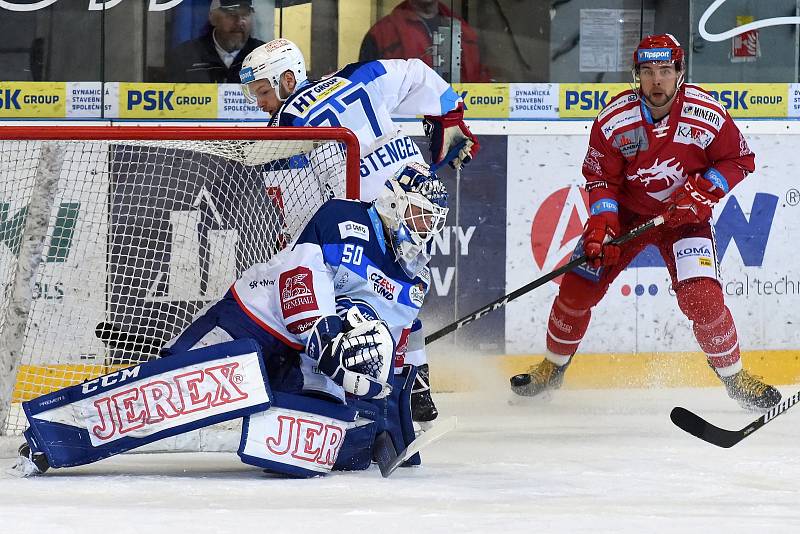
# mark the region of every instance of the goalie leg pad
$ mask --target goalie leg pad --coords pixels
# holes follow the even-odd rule
[[[269,410],[245,418],[238,454],[244,463],[260,467],[268,471],[290,476],[303,478],[325,475],[335,468],[348,470],[365,469],[370,465],[372,445],[375,438],[375,422],[361,417],[357,408],[310,397],[276,392],[273,404]]]
[[[269,407],[272,397],[263,360],[258,346],[252,339],[243,339],[179,354],[124,369],[24,402],[23,408],[30,425],[28,442],[34,452],[44,452],[51,467],[68,467],[86,464],[139,447],[157,440],[265,410]]]
[[[376,434],[387,431],[396,451],[403,451],[416,437],[413,425],[411,407],[411,395],[417,371],[415,366],[405,365],[401,374],[393,375],[393,384],[391,394],[383,399],[361,400],[357,406],[364,404],[370,404],[376,420]],[[417,453],[404,463],[403,466],[418,465],[422,462]],[[364,415],[370,418],[369,412],[364,410]]]

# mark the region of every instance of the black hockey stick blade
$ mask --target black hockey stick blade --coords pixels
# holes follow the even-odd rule
[[[150,356],[157,355],[158,350],[163,343],[162,341],[142,335],[129,333],[124,331],[116,324],[109,322],[101,322],[96,325],[95,332],[96,337],[105,343],[108,348]]]
[[[388,460],[382,463],[379,453],[376,457],[381,473],[384,478],[388,477],[407,460],[420,451],[431,444],[440,439],[446,434],[456,428],[457,424],[457,419],[454,415],[436,423],[433,427],[416,437],[404,450],[399,453],[392,454],[395,450],[387,433],[382,433],[376,440],[376,449],[378,446],[378,442],[383,434],[387,434],[385,438],[389,441],[390,453],[384,456]]]
[[[489,313],[502,307],[519,297],[570,271],[587,261],[588,257],[584,254],[574,259],[562,266],[519,288],[504,296],[499,298],[429,335],[425,339],[425,345],[429,344],[462,327],[484,316]],[[627,242],[658,226],[662,225],[665,221],[664,216],[658,216],[628,232],[610,242],[619,245]]]
[[[686,432],[696,437],[714,445],[724,448],[729,448],[741,441],[746,435],[741,431],[733,431],[720,428],[706,421],[692,412],[682,407],[674,407],[670,414],[670,418],[674,424]]]
[[[384,478],[388,477],[391,473],[389,470],[389,466],[397,457],[397,453],[387,430],[377,435],[373,448],[373,457],[379,468],[381,473]]]
[[[786,411],[800,401],[800,391],[790,397],[786,398],[757,419],[740,430],[728,430],[720,428],[706,421],[692,412],[682,407],[674,407],[670,414],[671,421],[681,429],[711,444],[724,448],[730,448],[760,428]]]

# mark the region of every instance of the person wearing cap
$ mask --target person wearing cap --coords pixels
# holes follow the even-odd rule
[[[755,169],[755,155],[723,105],[700,86],[684,83],[685,67],[684,50],[670,33],[645,37],[634,51],[632,71],[636,87],[616,95],[594,121],[582,169],[591,212],[573,256],[586,255],[588,261],[564,276],[547,321],[545,360],[511,379],[511,390],[522,396],[537,396],[560,387],[566,370],[587,331],[593,308],[600,302],[617,276],[649,245],[656,247],[668,270],[678,307],[690,322],[696,340],[709,365],[724,386],[729,396],[747,410],[766,411],[782,401],[780,392],[743,368],[737,331],[731,311],[725,304],[711,219],[714,206]],[[661,215],[664,223],[621,245],[608,242]],[[604,333],[601,326],[593,333],[609,340],[614,337],[613,329]],[[666,340],[664,350],[670,350]]]
[[[253,10],[252,0],[212,0],[209,11],[209,22],[212,30],[196,39],[181,43],[167,53],[164,81],[180,83],[239,83],[239,71],[245,57],[264,42],[251,36],[253,21]]]

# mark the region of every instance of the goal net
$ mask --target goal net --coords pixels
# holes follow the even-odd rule
[[[69,127],[47,128],[0,127],[0,435],[19,435],[27,426],[20,402],[155,357],[163,343],[181,331],[208,302],[221,296],[244,269],[257,262],[263,262],[289,243],[323,201],[332,196],[358,198],[358,141],[349,130],[338,128]]]

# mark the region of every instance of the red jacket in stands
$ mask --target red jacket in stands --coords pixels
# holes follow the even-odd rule
[[[723,175],[731,189],[755,169],[755,158],[741,133],[723,106],[709,94],[695,85],[684,84],[679,90],[668,116],[654,125],[649,112],[635,92],[630,90],[617,95],[596,118],[591,131],[588,151],[582,166],[591,205],[602,199],[615,199],[620,207],[645,216],[654,216],[663,212],[669,205],[672,192],[684,184],[688,176],[713,168]]]
[[[432,38],[429,29],[419,16],[410,6],[407,0],[393,9],[390,14],[376,22],[366,35],[361,47],[360,62],[378,59],[401,59],[418,58],[433,67],[431,54]],[[462,42],[461,69],[461,82],[489,82],[490,78],[487,69],[481,65],[477,34],[462,18],[453,16],[452,12],[439,1],[439,15],[442,25],[450,25],[450,17],[461,21]]]

